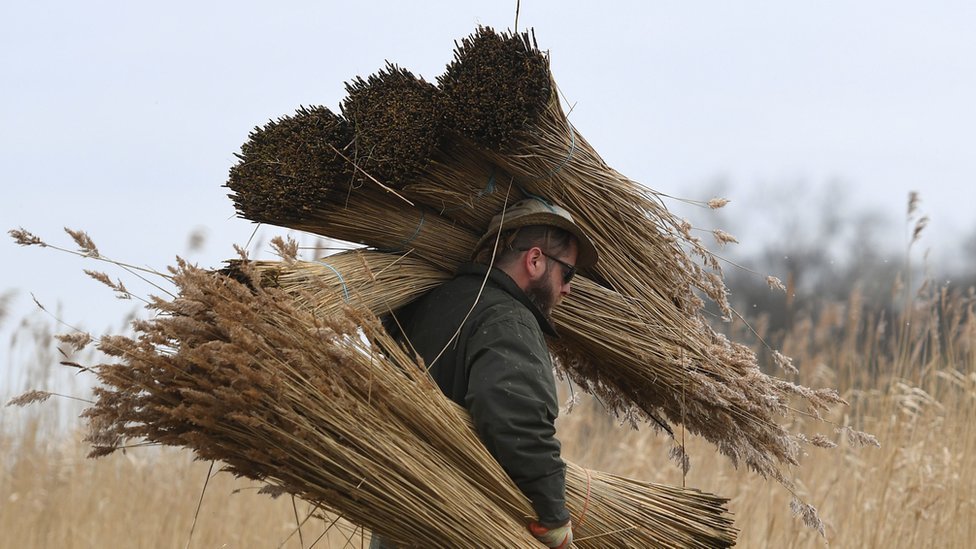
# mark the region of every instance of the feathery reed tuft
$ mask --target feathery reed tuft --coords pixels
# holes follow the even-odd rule
[[[33,403],[43,402],[55,395],[51,392],[38,390],[31,390],[13,398],[7,402],[6,406],[16,406],[23,407]]]
[[[16,244],[23,246],[31,246],[35,245],[43,247],[48,246],[39,237],[22,228],[18,229],[14,229],[8,230],[8,234],[13,238]]]

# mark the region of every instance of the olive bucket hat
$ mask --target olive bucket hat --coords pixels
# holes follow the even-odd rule
[[[478,250],[491,239],[495,238],[500,229],[500,224],[502,230],[511,230],[528,226],[552,226],[566,231],[574,235],[578,243],[578,258],[575,265],[580,268],[587,268],[593,266],[598,261],[598,254],[596,248],[579,226],[575,223],[571,214],[563,208],[539,198],[526,198],[508,207],[505,211],[494,216],[491,220],[487,231],[478,242],[474,249]]]

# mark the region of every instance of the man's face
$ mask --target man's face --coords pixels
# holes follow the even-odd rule
[[[565,268],[556,261],[547,258],[546,265],[546,270],[543,277],[530,283],[525,293],[533,303],[547,318],[551,317],[552,311],[571,290],[570,283],[564,283]],[[578,251],[577,243],[573,240],[567,250],[555,257],[567,264],[574,265],[577,259]]]

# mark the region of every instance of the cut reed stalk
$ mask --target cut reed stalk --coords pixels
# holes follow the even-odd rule
[[[523,197],[518,188],[510,196],[507,192],[511,178],[471,146],[459,145],[457,136],[449,133],[445,125],[445,97],[438,89],[403,69],[391,65],[365,79],[360,78],[347,85],[348,95],[343,104],[343,112],[355,130],[356,162],[359,168],[401,192],[406,198],[428,206],[443,216],[480,233],[503,206],[507,194],[510,203]]]

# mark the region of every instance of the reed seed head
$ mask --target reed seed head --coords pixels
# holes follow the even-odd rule
[[[238,163],[230,169],[229,179],[226,185],[232,192],[229,196],[234,202],[239,215],[256,222],[280,224],[288,220],[301,219],[304,212],[327,207],[333,202],[333,195],[346,189],[351,180],[352,168],[343,155],[349,152],[353,138],[352,129],[344,119],[323,106],[301,108],[293,115],[280,118],[252,131],[247,142],[242,145]]]
[[[548,59],[538,48],[533,37],[528,33],[496,33],[491,27],[480,27],[472,36],[463,39],[456,47],[455,58],[437,80],[448,99],[448,117],[452,128],[481,145],[490,149],[505,150],[513,141],[519,132],[525,131],[541,114],[553,95]]]
[[[355,161],[364,171],[388,185],[399,189],[422,173],[444,140],[444,112],[442,96],[437,88],[403,68],[389,63],[386,68],[364,79],[358,78],[346,84],[348,96],[342,104],[342,112],[355,131],[356,150]]]

